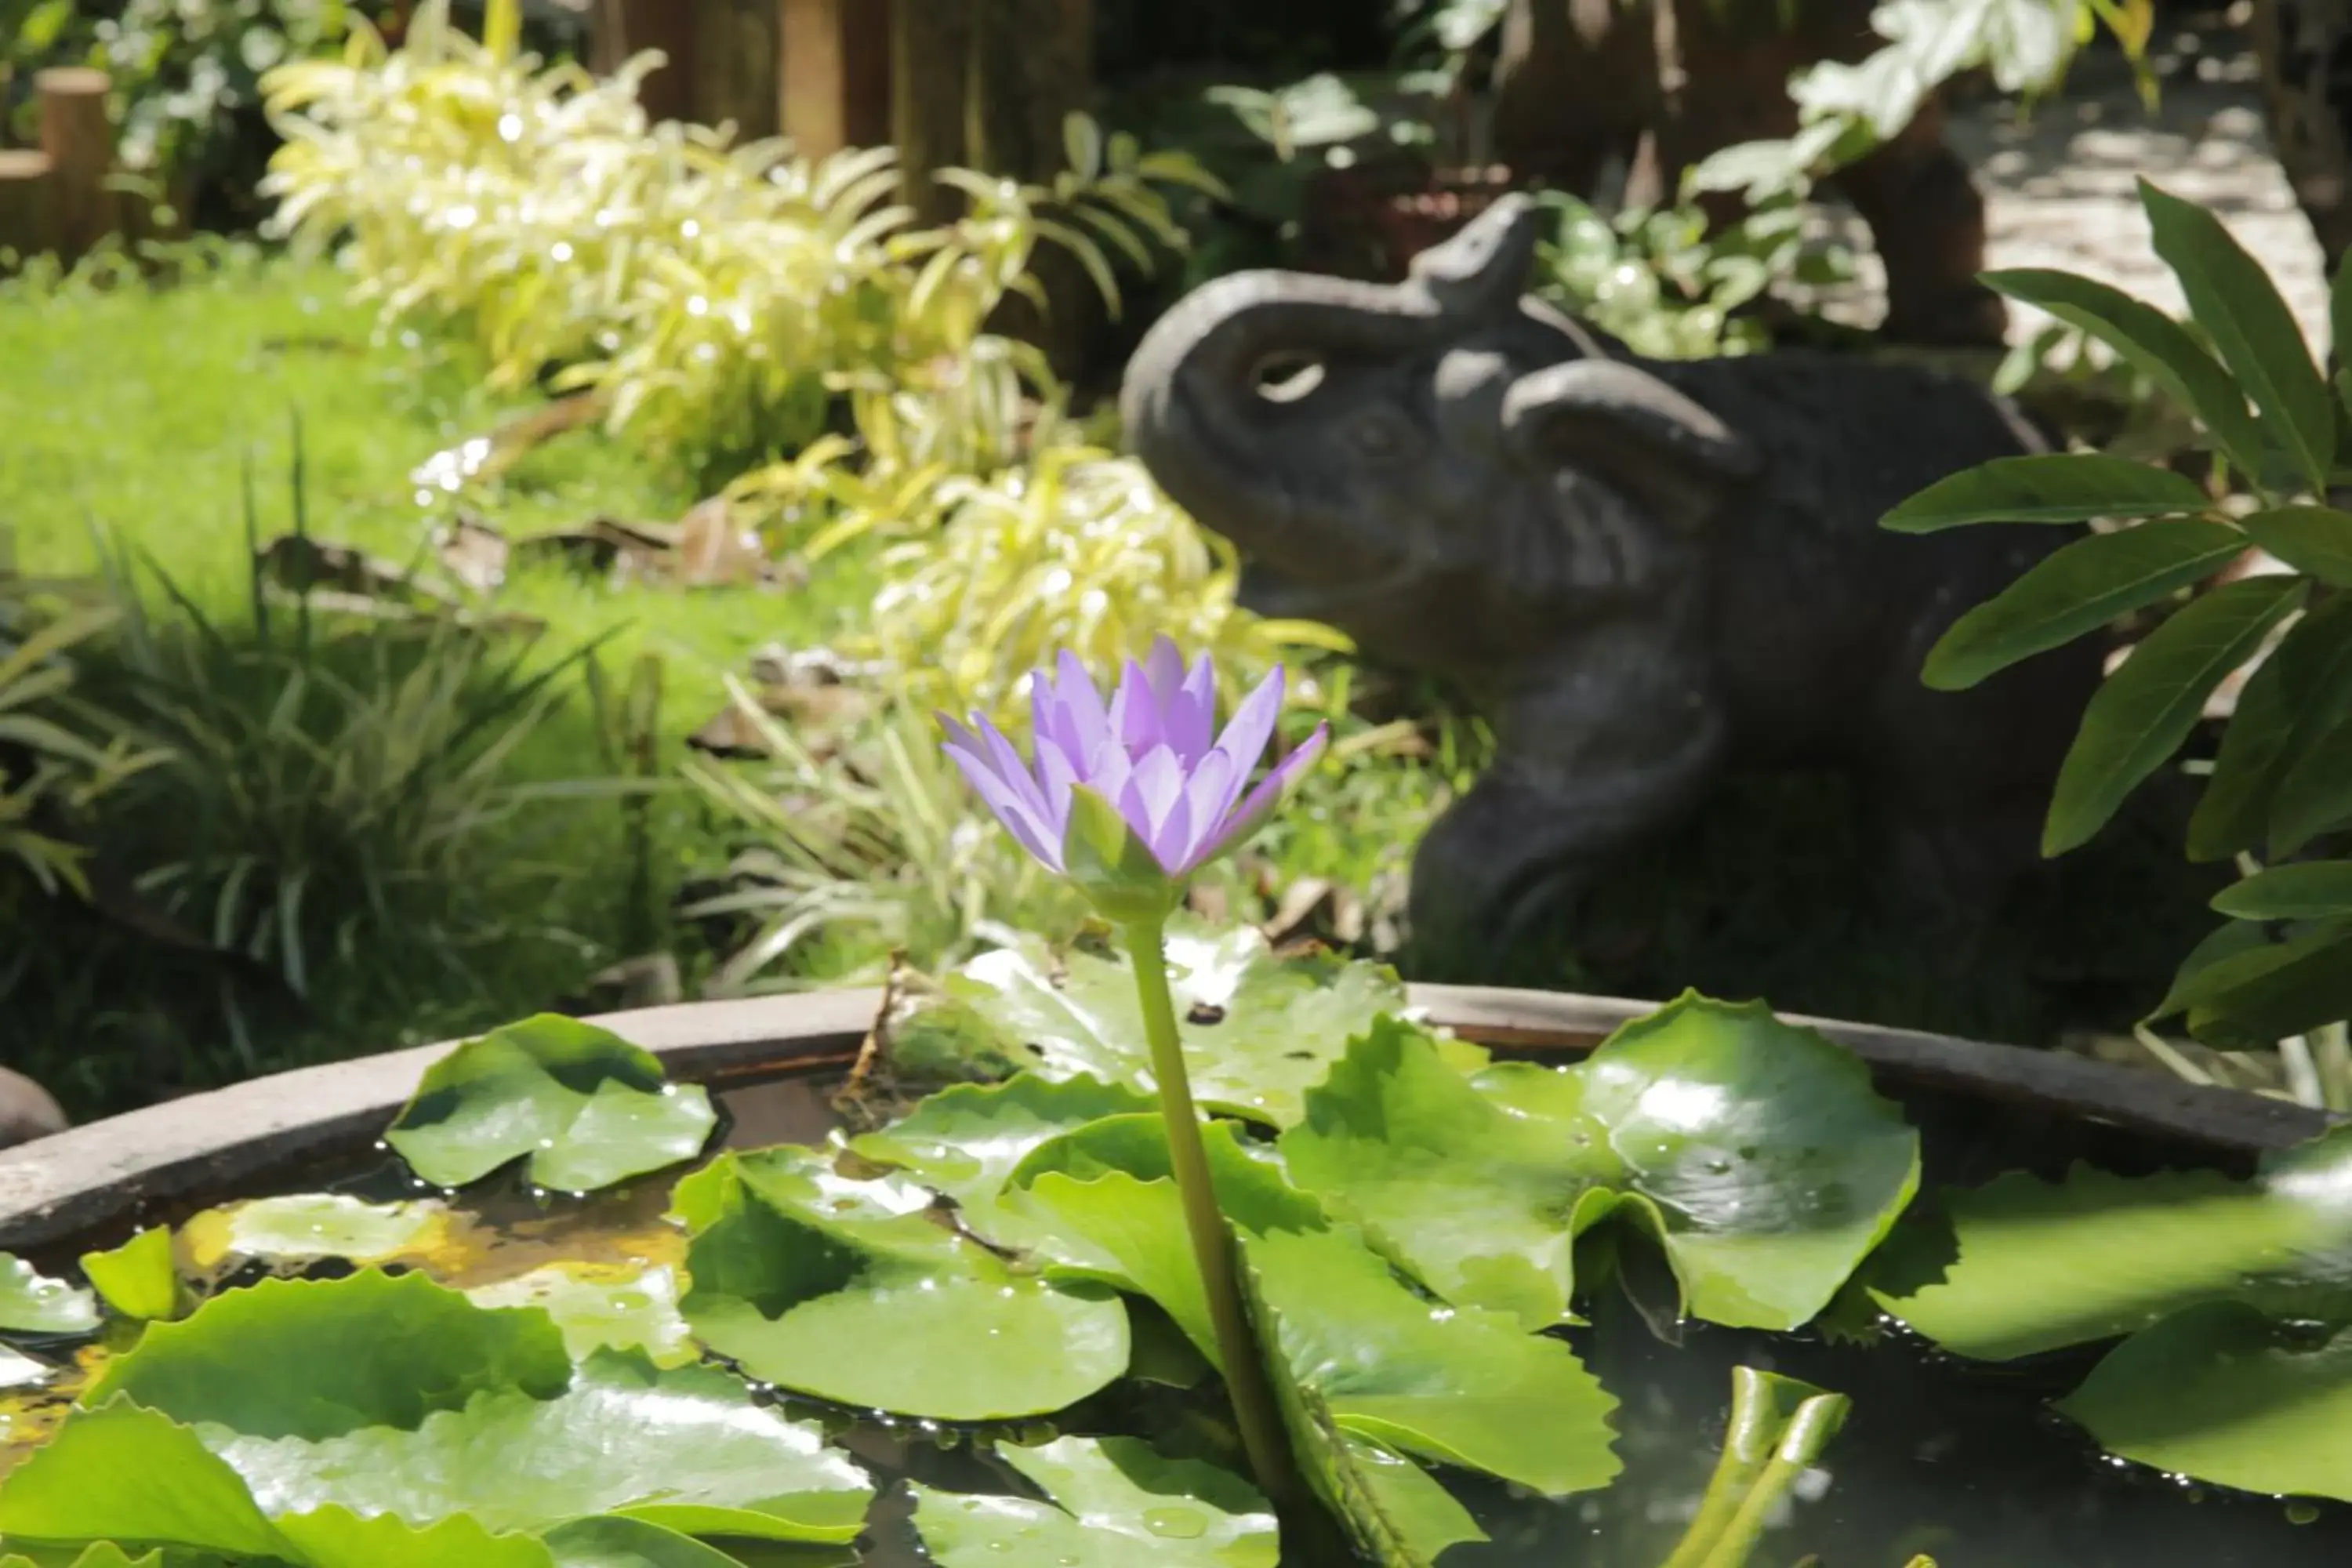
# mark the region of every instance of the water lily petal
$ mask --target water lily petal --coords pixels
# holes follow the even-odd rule
[[[1225,752],[1244,775],[1254,769],[1273,733],[1284,699],[1285,671],[1278,666],[1239,706],[1218,740],[1217,748]]]
[[[1222,749],[1210,751],[1192,769],[1186,787],[1188,816],[1196,840],[1213,834],[1223,823],[1246,780],[1246,773]],[[1198,846],[1187,845],[1187,857]]]
[[[1025,802],[980,758],[951,745],[946,752],[998,819],[1033,856],[1055,871],[1063,869],[1060,842],[1048,836]]]
[[[1034,816],[1042,822],[1048,815],[1046,799],[1028,764],[1010,741],[983,718],[976,721],[993,773],[1021,797]]]
[[[1052,703],[1055,711],[1055,733],[1073,761],[1089,758],[1113,731],[1099,692],[1075,654],[1064,649],[1058,659],[1059,679],[1053,683]]]
[[[1149,847],[1163,869],[1183,865],[1193,847],[1194,827],[1188,800],[1181,789],[1169,810],[1149,841]]]
[[[1185,773],[1174,752],[1164,744],[1152,749],[1137,765],[1133,782],[1148,816],[1142,826],[1148,837],[1156,835],[1174,806],[1184,798]]]
[[[1055,739],[1041,734],[1035,742],[1038,782],[1044,797],[1046,819],[1054,830],[1056,843],[1066,829],[1070,810],[1071,790],[1082,773],[1079,765]]]
[[[1299,775],[1319,757],[1328,741],[1328,724],[1319,724],[1314,733],[1271,771],[1229,816],[1204,836],[1204,843],[1181,865],[1173,869],[1179,873],[1187,872],[1214,858],[1252,832],[1276,806]]]
[[[1156,708],[1163,714],[1167,713],[1184,685],[1187,670],[1181,652],[1172,639],[1163,634],[1156,638],[1147,656],[1144,667]]]
[[[1177,698],[1171,705],[1169,742],[1189,767],[1197,766],[1211,751],[1214,739],[1216,685],[1214,666],[1205,654],[1196,660],[1183,679]]]
[[[1140,663],[1130,658],[1124,663],[1122,673],[1111,707],[1111,729],[1132,755],[1139,757],[1161,742],[1165,727],[1161,711],[1155,700],[1150,677]]]

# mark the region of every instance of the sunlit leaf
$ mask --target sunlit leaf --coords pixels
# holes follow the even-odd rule
[[[332,1257],[362,1265],[386,1261],[426,1248],[449,1227],[447,1206],[430,1200],[376,1205],[342,1194],[313,1193],[260,1199],[203,1211],[181,1226],[181,1245],[196,1271],[207,1274],[236,1258],[276,1263],[305,1263]]]
[[[79,1264],[104,1301],[127,1317],[141,1320],[163,1320],[177,1314],[182,1290],[175,1268],[173,1231],[166,1226],[142,1231],[113,1250],[83,1254]]]
[[[1575,1240],[1584,1230],[1616,1215],[1661,1241],[1694,1315],[1735,1326],[1792,1330],[1818,1314],[1904,1209],[1918,1180],[1918,1137],[1874,1090],[1861,1061],[1812,1031],[1780,1024],[1761,1005],[1737,1008],[1690,996],[1623,1028],[1586,1062],[1564,1070],[1507,1063],[1465,1081],[1406,1026],[1382,1025],[1358,1042],[1280,1145],[1296,1180],[1363,1222],[1384,1247],[1445,1300],[1516,1313],[1532,1330],[1565,1318],[1572,1293]]]
[[[657,1058],[595,1026],[545,1014],[497,1030],[462,1046],[429,1069],[385,1138],[425,1180],[447,1187],[461,1186],[520,1158],[532,1182],[557,1191],[589,1191],[693,1158],[707,1141],[717,1121],[703,1088],[668,1084]]]
[[[2135,1332],[2188,1307],[2239,1300],[2286,1316],[2325,1316],[2352,1306],[2352,1132],[2339,1131],[2267,1158],[2255,1180],[2241,1182],[2211,1172],[2175,1172],[2126,1178],[2080,1165],[2060,1183],[2017,1172],[1946,1198],[1949,1222],[1903,1226],[1889,1243],[1870,1275],[1873,1293],[1885,1309],[1958,1355],[1999,1362]]]
[[[900,1176],[866,1183],[838,1176],[821,1152],[788,1148],[722,1159],[678,1186],[677,1207],[695,1233],[687,1265],[692,1284],[681,1310],[700,1341],[761,1380],[855,1406],[949,1420],[981,1421],[1053,1413],[1097,1391],[1124,1373],[1130,1352],[1124,1308],[1105,1293],[1066,1290],[1012,1266],[931,1215],[931,1194]]]
[[[562,1334],[567,1352],[581,1361],[598,1349],[639,1350],[659,1367],[681,1366],[698,1359],[699,1353],[679,1310],[680,1287],[676,1270],[665,1266],[646,1267],[583,1261],[553,1263],[495,1283],[469,1288],[465,1294],[478,1306],[488,1308],[538,1308],[547,1312]]]
[[[1042,1489],[1052,1500],[944,1492],[915,1485],[915,1525],[932,1561],[947,1568],[1120,1568],[1144,1563],[1173,1568],[1275,1568],[1278,1554],[1276,1521],[1264,1499],[1240,1479],[1202,1462],[1164,1458],[1138,1439],[1064,1437],[1036,1448],[999,1447],[999,1456]]]
[[[30,1264],[9,1254],[0,1253],[0,1331],[42,1333],[81,1333],[96,1329],[99,1321],[98,1304],[92,1293],[40,1275]]]
[[[1297,1118],[1302,1097],[1375,1017],[1406,1011],[1403,986],[1390,968],[1320,954],[1278,959],[1255,928],[1216,931],[1181,917],[1171,922],[1168,945],[1171,981],[1194,1093],[1205,1108],[1284,1126]],[[940,995],[889,1026],[889,1048],[919,1070],[929,1063],[1006,1073],[1023,1068],[1053,1080],[1084,1075],[1143,1091],[1151,1089],[1148,1047],[1128,960],[1074,951],[1056,958],[1037,943],[985,953],[943,982]],[[1485,1056],[1477,1048],[1449,1040],[1444,1049],[1461,1065],[1476,1065]]]

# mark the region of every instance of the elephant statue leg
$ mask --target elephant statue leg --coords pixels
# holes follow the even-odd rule
[[[1613,158],[1633,162],[1656,108],[1658,77],[1651,0],[1513,0],[1505,19],[1493,112],[1496,157],[1523,182],[1539,182],[1591,200]]]

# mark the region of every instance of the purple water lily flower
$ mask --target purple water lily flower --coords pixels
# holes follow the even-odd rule
[[[940,714],[948,737],[945,749],[1000,820],[1032,854],[1056,871],[1063,871],[1075,788],[1083,786],[1112,805],[1170,879],[1182,878],[1234,845],[1264,819],[1326,745],[1329,728],[1324,724],[1244,795],[1250,773],[1271,738],[1283,700],[1286,675],[1279,666],[1242,701],[1221,735],[1214,731],[1215,677],[1207,656],[1187,668],[1176,645],[1163,636],[1142,663],[1130,659],[1108,703],[1073,653],[1059,655],[1058,675],[1040,668],[1032,679],[1034,765],[987,721],[975,713],[968,726]]]

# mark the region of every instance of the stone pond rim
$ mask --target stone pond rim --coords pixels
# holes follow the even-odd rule
[[[148,1208],[243,1195],[257,1180],[362,1151],[380,1135],[410,1095],[425,1068],[452,1047],[447,1042],[283,1073],[114,1117],[0,1152],[0,1250],[30,1251],[129,1224]],[[2243,1158],[2310,1139],[2331,1123],[2325,1114],[2262,1096],[2189,1084],[2167,1076],[2060,1054],[1792,1016],[1846,1045],[1870,1064],[1882,1089],[1940,1094],[2136,1132],[2187,1155]],[[792,1072],[849,1068],[879,1011],[880,991],[845,990],[652,1007],[591,1019],[662,1058],[672,1078],[720,1087]],[[1544,992],[1414,985],[1410,999],[1433,1021],[1483,1044],[1511,1049],[1578,1055],[1656,1004]]]

